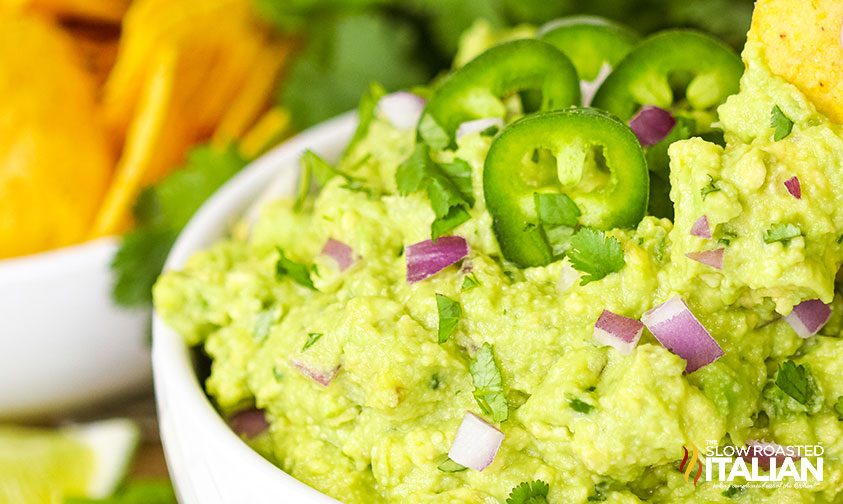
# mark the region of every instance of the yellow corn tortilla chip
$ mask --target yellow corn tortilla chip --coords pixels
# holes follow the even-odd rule
[[[0,0],[0,6],[5,6],[17,9],[24,9],[56,17],[92,20],[103,22],[119,22],[129,6],[131,0]]]
[[[760,43],[771,71],[797,86],[818,108],[834,122],[843,123],[843,47],[841,43],[841,28],[843,24],[843,0],[757,0],[748,37],[750,41]]]

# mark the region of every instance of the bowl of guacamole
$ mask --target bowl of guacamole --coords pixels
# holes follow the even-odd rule
[[[843,306],[835,279],[843,257],[843,128],[827,119],[798,88],[771,72],[761,43],[750,41],[740,56],[705,34],[678,30],[642,37],[602,20],[577,18],[534,30],[464,37],[461,65],[430,87],[388,94],[376,84],[363,96],[358,112],[307,132],[267,156],[222,189],[191,221],[155,287],[154,367],[164,442],[178,491],[185,502],[274,502],[281,496],[291,501],[512,503],[627,502],[836,502],[843,494]],[[582,59],[583,46],[598,53]]]

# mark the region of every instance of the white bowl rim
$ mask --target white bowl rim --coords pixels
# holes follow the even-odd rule
[[[324,137],[350,136],[356,126],[357,118],[355,113],[349,112],[302,132],[259,158],[230,180],[202,205],[179,236],[168,257],[164,267],[165,271],[180,268],[195,252],[204,248],[219,238],[220,234],[217,230],[221,221],[232,220],[233,215],[241,216],[245,208],[236,196],[251,186],[265,187],[261,182],[270,178],[280,168],[278,159],[294,159]],[[287,478],[290,485],[298,485],[297,491],[305,493],[315,502],[331,503],[336,501],[290,476],[254,451],[232,431],[211,403],[196,376],[188,345],[160,319],[157,313],[153,310],[153,372],[156,383],[156,393],[164,382],[176,385],[186,393],[178,398],[189,403],[183,406],[191,409],[206,425],[212,435],[240,458],[252,465],[255,470],[268,477]]]
[[[28,255],[0,259],[0,284],[7,282],[15,282],[37,278],[49,277],[61,271],[76,269],[80,265],[116,250],[119,244],[119,236],[107,236],[72,245]]]

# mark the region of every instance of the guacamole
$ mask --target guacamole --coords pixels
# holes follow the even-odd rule
[[[843,128],[827,121],[795,87],[770,73],[760,48],[749,44],[742,55],[747,68],[739,92],[717,109],[726,147],[697,138],[672,143],[668,151],[673,221],[646,215],[634,229],[610,229],[602,239],[619,244],[622,265],[589,282],[568,257],[542,266],[519,268],[503,258],[484,197],[484,165],[495,131],[477,131],[458,137],[453,148],[430,153],[438,164],[465,162],[470,168],[469,217],[446,234],[463,237],[470,247],[466,258],[420,281],[407,282],[409,246],[428,240],[437,214],[424,192],[400,193],[395,172],[416,150],[417,134],[375,114],[335,168],[347,176],[328,177],[319,191],[303,200],[285,199],[266,205],[256,222],[195,256],[181,270],[164,273],[154,289],[156,312],[192,345],[201,346],[213,361],[206,391],[225,415],[253,406],[265,412],[269,431],[251,442],[267,458],[303,482],[346,503],[409,502],[503,503],[517,485],[538,480],[547,484],[546,502],[837,502],[843,490],[843,425],[835,408],[843,392],[843,300],[836,294],[835,277],[843,257]],[[689,482],[681,470],[684,448],[743,444],[755,440],[824,447],[824,479],[803,487],[746,488],[711,481]],[[647,331],[628,355],[594,340],[595,324],[605,309],[635,320],[672,297],[680,296],[722,349],[722,357],[688,374],[685,362]],[[448,453],[467,411],[503,431],[503,443],[489,466],[480,471],[448,463]],[[816,335],[801,339],[784,318],[796,305],[814,298],[831,305],[831,318]],[[715,246],[725,250],[721,270],[687,256]],[[804,402],[785,393],[785,368],[803,378]],[[775,106],[792,124],[790,133],[776,142],[770,115]],[[330,239],[352,250],[350,265],[322,252]],[[712,237],[695,236],[691,228],[705,214]],[[788,192],[784,182],[796,175],[801,183],[800,199]],[[480,393],[478,374],[492,375]]]

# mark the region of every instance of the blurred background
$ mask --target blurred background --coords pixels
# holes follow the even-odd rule
[[[15,502],[63,502],[72,480],[54,448],[75,435],[64,426],[68,421],[89,422],[111,417],[131,417],[141,428],[141,450],[129,467],[129,483],[108,500],[80,500],[73,502],[173,502],[156,434],[148,371],[148,311],[150,290],[176,237],[204,200],[251,160],[294,133],[352,108],[372,81],[392,91],[428,82],[449,67],[465,30],[483,33],[524,24],[537,25],[570,14],[595,14],[619,20],[644,34],[668,27],[692,27],[711,32],[740,49],[750,22],[752,0],[57,0],[0,0],[0,424],[0,504],[10,495],[40,495]]]

